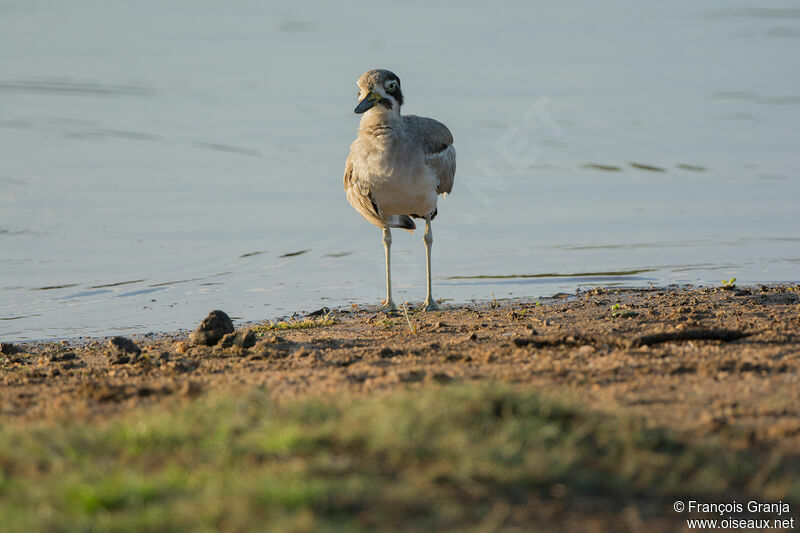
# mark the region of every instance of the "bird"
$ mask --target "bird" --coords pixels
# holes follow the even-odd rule
[[[346,161],[343,181],[347,198],[352,207],[368,221],[382,230],[386,267],[386,299],[383,303],[384,309],[394,311],[397,307],[392,299],[390,250],[392,241],[391,228],[401,228],[412,232],[417,228],[413,218],[424,219],[426,226],[423,238],[426,250],[427,295],[423,308],[428,311],[440,309],[432,296],[431,277],[431,249],[433,241],[431,222],[438,214],[437,201],[440,194],[446,195],[452,192],[456,168],[456,155],[452,133],[444,124],[431,118],[400,114],[404,100],[399,77],[387,69],[372,69],[358,77],[358,104],[353,111],[361,116],[357,135]]]

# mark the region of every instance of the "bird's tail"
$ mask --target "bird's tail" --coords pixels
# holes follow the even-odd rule
[[[393,215],[387,220],[389,227],[396,228],[400,228],[412,231],[416,229],[416,226],[413,220],[409,216],[405,215]]]

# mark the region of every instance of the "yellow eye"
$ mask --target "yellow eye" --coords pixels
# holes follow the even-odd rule
[[[397,82],[394,80],[390,80],[386,82],[385,81],[384,87],[385,85],[386,90],[391,92],[395,90],[397,87]]]

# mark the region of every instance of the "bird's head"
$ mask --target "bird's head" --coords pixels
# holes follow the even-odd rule
[[[382,69],[376,69],[365,72],[357,81],[359,103],[354,111],[358,114],[364,113],[374,108],[377,112],[388,113],[399,113],[403,100],[399,77],[392,72]]]

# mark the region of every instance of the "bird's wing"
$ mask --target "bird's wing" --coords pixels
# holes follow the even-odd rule
[[[365,183],[359,180],[355,174],[350,155],[348,156],[343,179],[344,187],[347,198],[352,207],[371,223],[383,228],[386,224],[380,214],[377,206],[372,198],[369,189]]]
[[[378,207],[374,200],[367,184],[363,181],[359,180],[351,160],[351,156],[348,156],[343,179],[344,188],[349,202],[353,208],[361,214],[367,221],[381,228],[391,227],[404,229],[412,231],[417,227],[410,217],[405,215],[393,215],[386,217],[382,216]]]
[[[427,163],[435,172],[439,181],[437,188],[437,193],[451,193],[453,186],[456,167],[456,154],[453,145],[453,138],[451,133],[445,125],[431,118],[407,115],[404,120],[407,131],[421,144]]]

